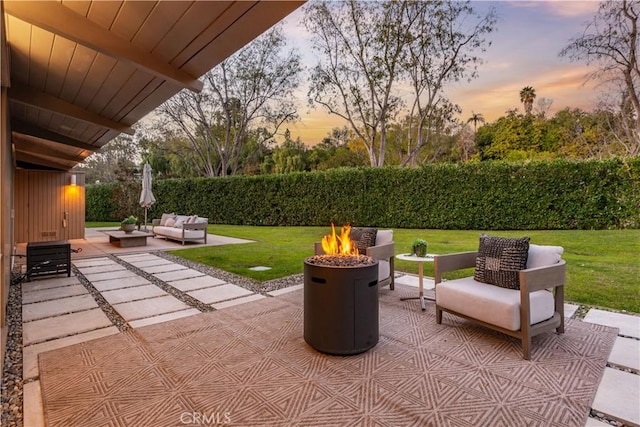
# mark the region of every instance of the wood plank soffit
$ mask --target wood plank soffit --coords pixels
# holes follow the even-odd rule
[[[32,2],[17,0],[4,0],[3,2],[6,13],[31,24],[80,44],[129,64],[137,68],[195,92],[200,92],[203,87],[203,83],[193,76],[159,59],[155,56],[140,49],[131,43],[106,29],[101,27],[85,17],[78,14],[57,1],[39,1],[35,7]]]
[[[134,136],[135,131],[130,127],[121,123],[114,121],[84,109],[46,93],[38,91],[26,86],[14,83],[8,91],[9,99],[21,103],[50,111],[78,119],[94,125],[111,129]]]
[[[18,119],[12,119],[11,126],[12,131],[29,137],[45,140],[60,144],[74,147],[93,152],[99,152],[100,147],[87,144],[69,137],[34,125]]]

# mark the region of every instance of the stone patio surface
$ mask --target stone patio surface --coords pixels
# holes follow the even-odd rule
[[[112,252],[94,251],[94,258],[75,258],[73,263],[85,277],[126,321],[125,328],[138,328],[197,314],[201,311],[168,294],[160,287],[123,266],[104,253],[117,253],[120,259],[151,274],[156,278],[215,309],[221,309],[279,295],[302,288],[302,284],[270,292],[264,295],[253,293],[247,289],[149,253],[150,248],[129,248],[140,252],[132,254],[114,247]],[[34,379],[24,385],[24,415],[25,426],[39,427],[44,425],[37,359],[39,353],[117,333],[119,326],[113,324],[96,303],[77,277],[39,278],[23,285],[23,378]],[[629,425],[640,425],[640,374],[640,339],[640,317],[632,315],[590,308],[583,321],[618,327],[620,332],[608,361],[614,366],[633,369],[636,373],[621,371],[612,367],[606,369],[592,406],[594,410]],[[417,276],[397,274],[396,283],[418,287]],[[568,302],[565,306],[565,315],[570,318],[580,306]],[[596,427],[606,425],[595,419],[589,419],[585,426]],[[424,278],[425,289],[433,288],[433,280]],[[161,241],[175,250],[181,245]],[[157,244],[159,239],[148,238]],[[416,301],[406,301],[410,305]]]

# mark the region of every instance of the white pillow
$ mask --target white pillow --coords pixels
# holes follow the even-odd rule
[[[176,228],[181,228],[179,229],[183,228],[184,221],[182,220],[177,220],[174,225],[173,227]]]
[[[560,260],[564,250],[563,247],[557,246],[546,246],[531,244],[530,243],[529,248],[526,269],[535,268],[557,264]]]
[[[173,227],[175,223],[174,217],[173,219],[172,217],[165,220],[164,226],[169,227]]]
[[[375,243],[376,247],[377,246],[393,242],[393,230],[378,230],[377,233]]]
[[[196,223],[198,217],[197,215],[193,215],[189,217],[189,219],[185,222],[189,224]]]
[[[162,214],[162,216],[160,220],[160,226],[166,226],[166,221],[170,218],[175,218],[175,215],[173,214]]]

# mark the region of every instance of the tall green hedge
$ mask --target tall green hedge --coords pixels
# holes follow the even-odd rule
[[[154,181],[153,191],[157,201],[148,216],[157,218],[165,211],[209,217],[209,223],[256,225],[326,225],[330,223],[402,228],[461,229],[583,229],[636,228],[640,227],[640,158],[581,162],[565,161],[540,161],[523,164],[492,162],[465,164],[438,164],[415,168],[348,168],[309,173],[218,178],[178,179]],[[109,191],[108,186],[87,187],[87,220],[109,220],[113,207],[104,204],[110,199],[103,193]]]

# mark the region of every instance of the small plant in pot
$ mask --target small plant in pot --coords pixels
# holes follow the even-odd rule
[[[129,233],[133,232],[135,229],[138,221],[137,217],[131,215],[121,221],[121,228],[124,232]]]
[[[415,239],[412,246],[413,252],[413,254],[419,257],[426,257],[427,253],[427,241],[423,239]]]

